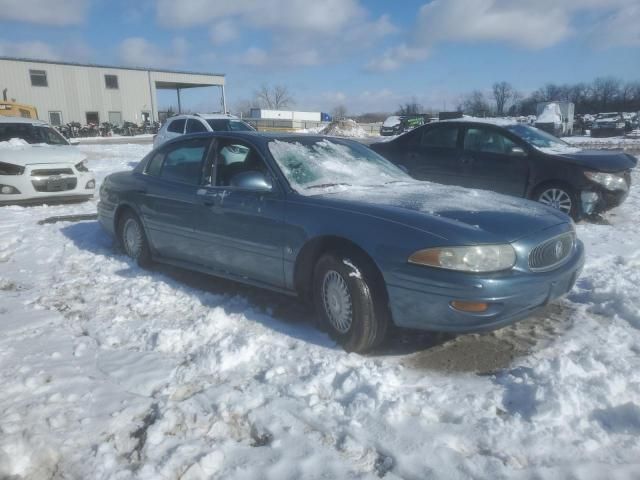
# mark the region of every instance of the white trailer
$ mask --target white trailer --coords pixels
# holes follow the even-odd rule
[[[535,122],[536,127],[557,136],[570,136],[573,134],[574,112],[574,103],[570,102],[541,102],[537,104],[537,118]]]
[[[322,116],[321,112],[305,112],[295,111],[275,110],[252,108],[250,112],[250,118],[255,119],[287,120],[308,121],[313,121],[320,122]]]

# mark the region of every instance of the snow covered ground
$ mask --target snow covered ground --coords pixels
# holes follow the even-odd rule
[[[50,216],[94,213],[96,201],[69,206],[0,207],[0,479],[245,479],[384,478],[388,479],[463,478],[636,478],[640,477],[640,190],[636,187],[624,205],[608,215],[604,224],[579,224],[578,233],[587,246],[587,265],[573,293],[535,318],[484,336],[434,337],[402,333],[383,351],[371,356],[348,355],[311,325],[311,313],[288,298],[166,267],[142,270],[115,248],[95,220],[37,224]],[[99,183],[110,172],[133,167],[151,145],[83,145]],[[637,187],[640,177],[637,170],[632,176]]]

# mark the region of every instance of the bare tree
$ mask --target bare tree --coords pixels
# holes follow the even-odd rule
[[[411,101],[399,106],[399,108],[396,113],[398,115],[414,115],[422,113],[424,107],[420,104],[414,96]]]
[[[287,108],[296,103],[288,88],[284,85],[279,85],[271,86],[267,84],[263,84],[258,91],[254,93],[254,100],[263,108],[278,110]]]
[[[491,108],[483,92],[479,90],[475,90],[465,97],[462,102],[460,106],[461,110],[468,114],[475,116],[486,116],[490,114]]]
[[[606,111],[617,97],[620,89],[620,80],[613,77],[608,77],[604,78],[596,78],[593,83],[593,93],[596,101],[599,106],[601,111]]]
[[[332,115],[334,120],[338,120],[343,119],[347,116],[347,107],[342,104],[337,106],[332,110]]]
[[[507,82],[503,81],[501,82],[497,82],[493,84],[493,94],[496,105],[496,114],[503,117],[506,106],[512,97],[514,92],[513,87]]]

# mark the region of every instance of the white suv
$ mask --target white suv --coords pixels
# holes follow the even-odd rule
[[[70,145],[68,141],[47,123],[36,119],[0,116],[0,205],[38,202],[86,200],[93,196],[95,189],[95,177],[86,167],[86,155],[76,147]]]
[[[171,117],[163,124],[158,133],[154,138],[154,148],[173,138],[186,134],[216,131],[255,131],[253,127],[239,118],[229,114],[196,114],[190,115],[185,114]]]

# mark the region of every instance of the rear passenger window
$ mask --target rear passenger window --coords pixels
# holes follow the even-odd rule
[[[177,146],[167,152],[161,170],[160,176],[165,179],[194,185],[200,184],[202,175],[202,169],[207,142],[191,142]]]
[[[189,119],[187,123],[187,126],[186,133],[195,133],[206,132],[207,130],[205,126],[198,120],[193,119]]]
[[[453,148],[457,148],[458,131],[458,127],[454,126],[443,126],[424,130],[422,137],[420,142],[421,146],[428,147]]]
[[[180,133],[181,135],[184,131],[185,124],[186,120],[184,119],[176,119],[178,120],[173,120],[169,125],[167,129],[167,131],[175,133]]]

